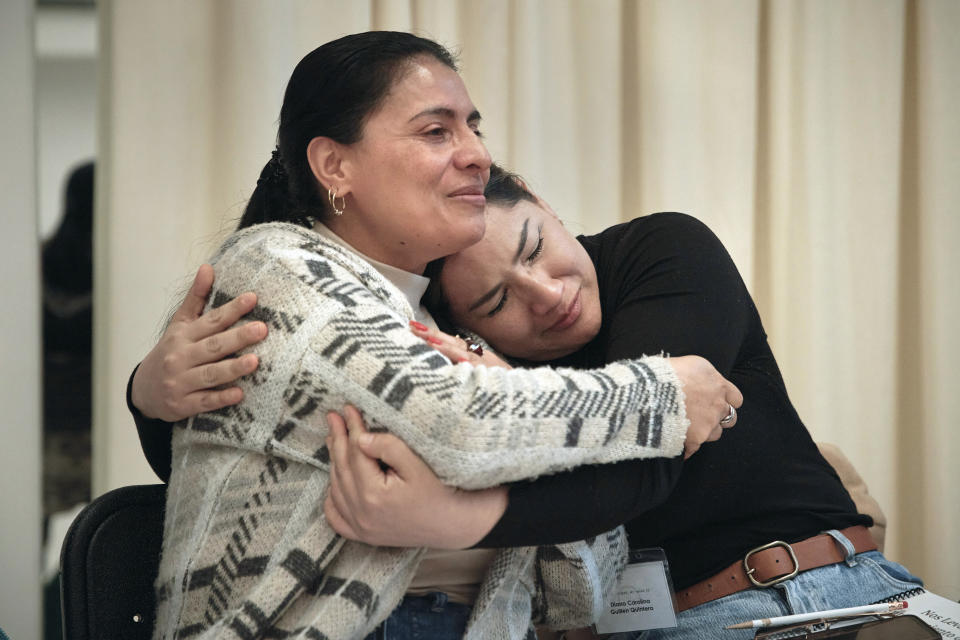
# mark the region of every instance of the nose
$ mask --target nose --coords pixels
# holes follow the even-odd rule
[[[543,273],[531,272],[525,280],[522,289],[522,293],[526,298],[531,311],[537,315],[544,315],[555,309],[563,300],[563,282]]]
[[[481,138],[472,130],[472,129],[468,128],[461,137],[461,142],[458,147],[455,157],[455,163],[458,168],[463,169],[478,169],[481,171],[488,171],[492,163],[492,159]]]

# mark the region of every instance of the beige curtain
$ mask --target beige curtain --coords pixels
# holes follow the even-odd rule
[[[706,221],[726,243],[757,300],[794,401],[816,439],[836,442],[850,456],[889,515],[888,556],[906,563],[938,593],[960,598],[960,484],[956,477],[960,438],[953,437],[960,406],[952,364],[960,358],[960,340],[951,328],[960,308],[955,246],[960,240],[960,126],[954,110],[960,102],[960,4],[954,0],[639,1],[377,0],[371,2],[130,0],[102,3],[101,160],[97,239],[96,488],[150,480],[121,397],[127,374],[152,343],[176,292],[235,222],[271,149],[285,81],[297,60],[318,44],[342,34],[372,28],[413,29],[459,49],[465,81],[481,112],[493,157],[522,173],[577,231],[589,232],[658,209],[686,211]]]

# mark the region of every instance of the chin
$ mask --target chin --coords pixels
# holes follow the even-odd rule
[[[467,241],[463,248],[478,243],[484,237],[486,230],[486,217],[481,209],[479,213],[471,217],[468,221],[464,223],[464,237]]]

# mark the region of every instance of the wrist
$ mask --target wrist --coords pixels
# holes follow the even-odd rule
[[[498,486],[489,489],[461,492],[461,496],[466,498],[463,502],[465,507],[462,520],[464,524],[462,528],[463,536],[460,548],[470,548],[474,546],[486,537],[504,514],[508,505],[509,495],[508,487]]]
[[[138,364],[130,378],[128,393],[128,402],[130,410],[138,412],[141,415],[149,419],[155,419],[156,417],[149,414],[144,405],[142,396],[139,392],[138,382],[142,367],[142,363]]]

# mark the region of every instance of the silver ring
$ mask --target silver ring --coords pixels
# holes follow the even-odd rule
[[[719,421],[719,425],[728,425],[736,419],[737,414],[736,410],[733,406],[728,404],[729,408],[729,411],[727,415]]]

